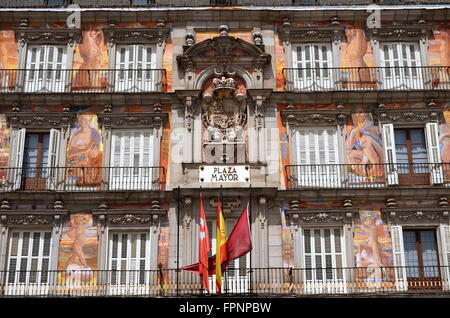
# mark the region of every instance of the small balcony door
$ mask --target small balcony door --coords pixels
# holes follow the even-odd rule
[[[423,80],[421,68],[419,47],[417,43],[382,43],[380,47],[381,68],[379,78],[382,84],[382,89],[406,90],[413,89],[423,89]]]
[[[152,189],[155,184],[153,179],[157,176],[156,171],[153,171],[154,151],[154,142],[153,131],[143,129],[138,131],[124,130],[114,130],[112,134],[111,149],[110,189],[135,190]]]
[[[428,161],[427,149],[424,130],[422,127],[417,129],[394,129],[395,141],[395,149],[397,161],[397,171],[400,185],[426,185],[430,184],[430,177]]]
[[[441,273],[440,272],[437,247],[436,234],[436,230],[403,230],[403,236],[406,271],[406,275],[408,283],[408,289],[434,289],[432,290],[442,289]]]
[[[25,137],[23,160],[23,178],[22,180],[23,184],[22,189],[26,191],[29,190],[42,190],[46,189],[48,173],[49,148],[50,140],[50,133],[27,133]]]
[[[7,273],[5,291],[6,295],[42,295],[48,292],[48,285],[50,281],[49,264],[51,257],[51,231],[12,231],[9,240]]]
[[[155,91],[158,74],[154,70],[156,67],[156,54],[154,46],[138,45],[122,45],[117,47],[116,62],[115,91],[128,92]]]
[[[222,293],[229,293],[238,294],[241,293],[248,293],[250,288],[249,284],[250,282],[249,276],[250,254],[249,252],[243,256],[230,262],[226,270],[222,275]],[[216,254],[216,220],[213,221],[208,221],[208,226],[211,242],[211,252],[209,256]],[[237,220],[235,219],[226,219],[227,238],[229,236]],[[216,285],[215,274],[210,277],[210,291],[216,291]]]
[[[155,278],[150,274],[150,244],[149,233],[145,232],[113,232],[109,234],[109,256],[108,285],[109,295],[142,295],[149,294],[149,289],[156,286],[150,286],[151,278]]]
[[[339,163],[337,129],[333,127],[327,128],[312,128],[298,129],[295,134],[297,163],[295,176],[296,175],[299,186],[310,187],[339,187],[341,184],[341,175]]]
[[[346,282],[346,274],[343,268],[345,261],[343,235],[342,229],[338,228],[315,228],[313,229],[303,229],[304,266],[303,274],[304,292],[308,294],[333,293],[345,293],[346,289],[345,280]]]
[[[293,47],[293,67],[298,69],[294,70],[292,81],[294,85],[294,89],[304,91],[316,91],[329,90],[333,88],[332,63],[332,59],[331,44],[325,43],[317,43],[315,44],[300,44]]]
[[[25,82],[24,88],[25,92],[64,92],[67,78],[68,78],[67,71],[63,70],[66,68],[66,46],[43,45],[37,46],[33,45],[28,47],[26,63]]]

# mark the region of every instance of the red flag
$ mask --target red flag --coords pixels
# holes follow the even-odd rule
[[[249,222],[248,215],[248,205],[242,213],[235,225],[227,241],[227,262],[222,264],[222,268],[225,268],[231,261],[244,255],[252,250],[252,246]],[[208,260],[209,266],[209,275],[215,274],[216,255],[212,255]],[[199,273],[199,262],[182,268],[180,269],[190,271],[195,273]]]
[[[208,253],[211,249],[206,219],[203,204],[202,193],[200,193],[200,224],[199,255],[199,271],[198,271],[201,276],[202,284],[203,288],[209,292],[209,277],[208,271],[209,267],[208,260]]]

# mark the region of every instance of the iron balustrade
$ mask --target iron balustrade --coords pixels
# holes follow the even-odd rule
[[[117,92],[128,93],[157,92],[167,91],[167,84],[166,71],[163,69],[86,69],[82,70],[78,69],[0,69],[0,93],[104,93]]]
[[[382,4],[387,5],[403,5],[420,4],[424,5],[435,4],[449,4],[450,0],[1,0],[0,7],[9,8],[32,8],[47,7],[52,8],[65,7],[71,4],[76,4],[82,7],[152,7],[156,6],[161,7],[193,7],[216,6],[222,7],[233,6],[319,6],[358,5]]]
[[[331,268],[264,268],[240,269],[228,268],[223,274],[223,295],[284,295],[297,296],[320,295],[386,295],[418,293],[450,293],[450,270],[448,266],[398,266],[394,267],[353,267]],[[154,270],[43,270],[39,271],[21,270],[0,271],[0,297],[111,297],[115,296],[126,297],[147,297],[204,295],[209,293],[202,288],[199,275],[182,270],[161,268]],[[209,279],[210,293],[216,293],[213,274]]]
[[[0,168],[0,192],[11,192],[15,191],[28,192],[47,192],[51,191],[70,192],[114,191],[132,191],[163,190],[165,186],[165,167],[159,166],[152,167],[33,167],[11,168]]]
[[[416,163],[412,164],[406,163],[386,163],[382,164],[325,164],[303,165],[285,165],[285,174],[287,178],[287,189],[310,189],[333,188],[359,188],[363,189],[372,188],[379,188],[397,186],[450,186],[450,163]]]
[[[286,91],[295,92],[312,92],[335,91],[384,91],[427,90],[450,90],[450,66],[426,66],[422,67],[358,67],[344,68],[340,67],[332,68],[287,68],[283,69],[283,73]]]

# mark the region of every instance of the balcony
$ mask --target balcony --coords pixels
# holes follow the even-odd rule
[[[289,92],[300,92],[353,91],[363,92],[364,91],[403,91],[426,90],[438,91],[443,90],[450,90],[450,66],[431,66],[429,67],[383,67],[339,68],[288,68],[283,70],[283,74],[285,83],[285,90]]]
[[[363,5],[375,4],[394,5],[417,4],[427,5],[428,4],[448,4],[449,0],[336,0],[245,0],[4,0],[0,3],[0,7],[11,8],[57,7],[64,7],[70,4],[77,4],[81,7],[155,7],[153,6],[162,7],[202,7],[215,6],[219,7],[240,6],[304,6]]]
[[[162,69],[103,69],[87,70],[65,69],[14,69],[8,70],[4,69],[0,71],[0,93],[31,93],[35,94],[58,93],[131,93],[162,92],[166,90],[167,84],[166,71]]]
[[[159,166],[155,167],[35,167],[13,168],[0,168],[0,192],[106,192],[131,191],[156,191],[165,189],[165,168]]]
[[[279,268],[227,269],[223,275],[223,295],[284,296],[296,296],[301,297],[319,295],[339,296],[353,295],[366,296],[412,294],[446,294],[450,293],[449,266],[429,266],[419,267],[407,266],[409,267],[345,268]],[[175,269],[161,269],[157,270],[96,270],[62,271],[0,271],[0,297],[109,297],[113,296],[132,297],[190,296],[204,294],[198,275]],[[210,290],[215,291],[212,275],[210,281]]]
[[[285,165],[285,173],[287,177],[287,189],[323,189],[327,188],[332,189],[336,188],[351,189],[377,189],[397,187],[450,186],[450,163],[424,163],[410,164],[397,163],[393,164],[331,164],[309,165]]]

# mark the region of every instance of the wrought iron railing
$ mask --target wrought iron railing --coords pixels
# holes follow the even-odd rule
[[[429,66],[427,67],[367,67],[337,68],[289,68],[283,69],[283,73],[286,91],[297,92],[347,91],[380,91],[431,90],[435,91],[442,90],[450,90],[450,66]]]
[[[162,190],[165,186],[165,167],[81,167],[34,167],[12,168],[0,168],[0,192],[12,192],[16,191],[27,192],[47,192],[51,191],[70,192],[114,191],[133,191]]]
[[[223,273],[222,295],[292,295],[305,296],[309,295],[390,294],[429,293],[450,293],[449,266],[408,266],[406,267],[356,267],[334,268],[265,268],[237,269],[229,268]],[[65,270],[51,271],[10,270],[0,272],[0,297],[81,297],[144,296],[148,297],[201,295],[208,293],[202,288],[199,276],[190,272],[173,269],[159,269],[157,270]],[[210,293],[216,293],[214,276],[210,276]]]
[[[167,82],[165,69],[91,69],[87,70],[73,69],[0,69],[0,93],[16,93],[20,92],[31,93],[98,93],[121,92],[129,93],[152,92],[158,92],[165,91]]]
[[[393,164],[328,164],[306,165],[285,165],[285,174],[287,178],[287,189],[293,189],[335,188],[379,188],[397,186],[442,186],[450,185],[450,163],[417,163],[413,164],[403,163],[397,163]]]
[[[403,5],[406,4],[448,4],[450,0],[337,0],[247,0],[1,0],[0,7],[15,8],[52,7],[65,7],[71,4],[77,4],[81,7],[149,7],[156,6],[163,7],[216,6],[222,7],[231,6],[316,6],[328,5],[332,6],[343,5],[356,5],[383,4]]]

